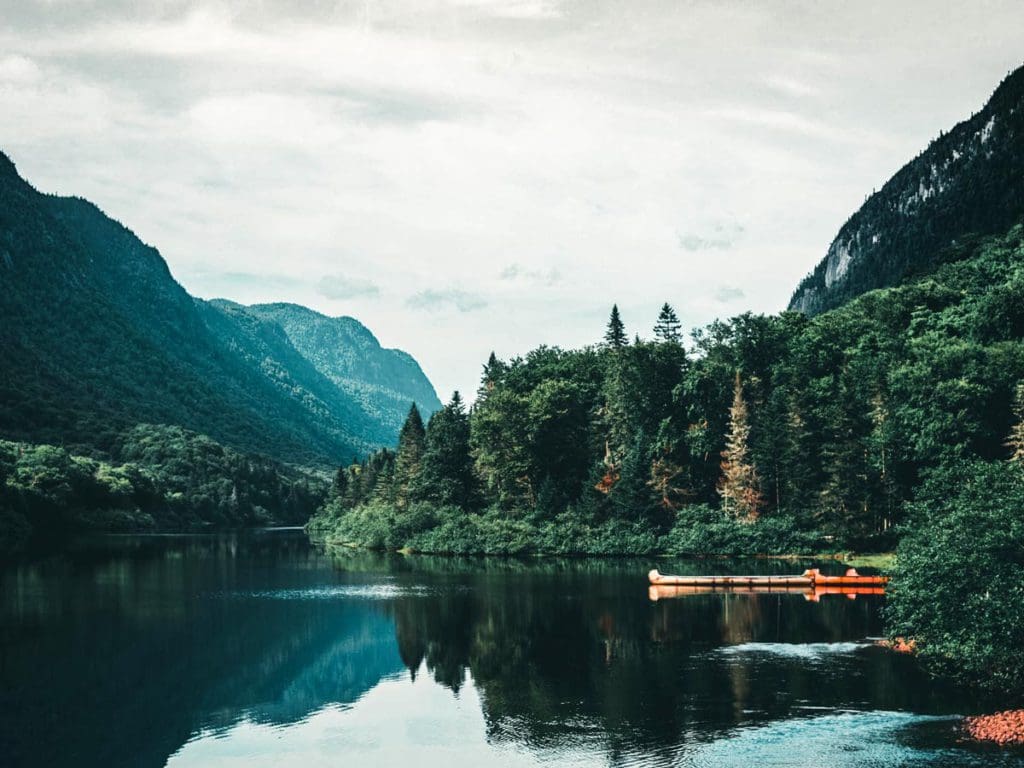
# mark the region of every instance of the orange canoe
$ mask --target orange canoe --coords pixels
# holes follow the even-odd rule
[[[843,575],[831,576],[821,574],[818,569],[805,570],[804,575],[811,577],[815,586],[883,586],[889,582],[889,576],[871,576],[858,574],[855,568],[849,568]]]
[[[822,586],[883,586],[890,580],[884,576],[864,576],[857,573],[856,569],[849,568],[844,575],[830,576],[821,574],[819,569],[807,569],[801,575],[784,576],[762,575],[740,576],[687,576],[663,575],[656,569],[649,572],[650,583],[655,586],[684,586],[804,588]]]

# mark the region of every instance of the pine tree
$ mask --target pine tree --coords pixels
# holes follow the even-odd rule
[[[757,518],[762,501],[756,469],[750,461],[748,455],[749,428],[747,407],[744,398],[741,378],[738,370],[735,378],[733,403],[730,409],[730,425],[725,448],[722,454],[721,470],[722,474],[718,489],[722,502],[723,511],[728,515],[747,522],[752,522]]]
[[[657,322],[654,327],[654,333],[657,340],[664,343],[674,343],[678,344],[682,342],[681,324],[674,309],[667,302],[662,305]]]
[[[650,448],[646,436],[640,431],[624,456],[621,465],[620,475],[610,495],[613,507],[619,517],[632,521],[639,520],[651,522],[658,508],[657,499],[651,485],[651,467]]]
[[[1007,443],[1012,452],[1010,457],[1012,461],[1024,464],[1024,382],[1017,384],[1014,401],[1014,422]]]
[[[469,419],[459,393],[455,392],[450,402],[431,417],[427,427],[425,445],[418,475],[410,490],[410,497],[416,501],[424,501],[440,505],[451,505],[467,510],[476,509],[480,500],[470,447],[470,430]]]
[[[891,456],[892,452],[893,432],[891,418],[885,396],[879,391],[872,396],[870,416],[872,428],[866,440],[871,452],[869,462],[880,503],[876,512],[875,532],[887,532],[893,523],[896,506],[898,502],[897,491],[893,477]]]
[[[397,506],[404,507],[408,500],[409,488],[418,475],[425,447],[426,431],[419,410],[414,402],[410,408],[407,417],[399,434],[398,448],[395,463],[395,501]]]
[[[628,345],[628,339],[616,304],[612,308],[610,317],[604,337],[605,344],[610,348],[615,349],[620,349]]]
[[[339,466],[335,474],[332,486],[332,490],[334,495],[339,498],[343,498],[348,488],[348,467],[343,466]]]
[[[483,371],[481,380],[481,384],[478,390],[478,400],[482,399],[496,387],[501,377],[505,372],[507,368],[505,364],[497,358],[495,353],[492,350],[487,362],[483,367]]]
[[[371,499],[379,502],[396,503],[395,493],[396,489],[395,477],[396,463],[396,456],[395,452],[385,448],[374,454],[376,461],[374,465],[375,471],[373,481],[369,486]]]

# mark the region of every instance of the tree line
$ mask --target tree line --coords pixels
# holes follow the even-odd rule
[[[1021,261],[1020,228],[1003,237],[977,241],[947,255],[938,272],[895,288],[868,293],[840,309],[812,318],[790,312],[774,315],[746,314],[693,331],[687,344],[676,311],[666,302],[646,339],[630,335],[618,306],[613,307],[601,342],[575,351],[544,346],[507,361],[492,355],[483,368],[476,400],[468,408],[458,393],[425,424],[413,405],[396,446],[339,469],[328,502],[313,523],[314,533],[366,542],[365,530],[380,544],[425,544],[444,552],[446,542],[424,535],[456,515],[469,516],[460,530],[487,522],[524,539],[522,548],[566,551],[568,543],[537,542],[536,530],[584,525],[642,534],[642,549],[658,549],[669,536],[680,548],[703,552],[718,546],[712,527],[729,532],[722,546],[760,545],[763,530],[783,539],[862,549],[893,547],[907,502],[928,474],[964,460],[1003,460],[1021,454],[1023,400],[1014,401],[1023,374],[1024,289],[1014,266]],[[375,511],[347,517],[348,512],[370,507]]]
[[[118,435],[112,454],[102,458],[81,455],[60,446],[0,441],[0,553],[22,547],[30,537],[53,538],[87,530],[187,530],[264,525],[274,523],[303,524],[324,499],[327,482],[314,473],[285,466],[266,457],[235,452],[208,437],[174,426],[140,424]]]

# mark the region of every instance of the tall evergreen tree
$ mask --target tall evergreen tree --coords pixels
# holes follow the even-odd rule
[[[605,343],[609,348],[616,349],[620,349],[628,345],[628,340],[622,320],[621,320],[617,304],[613,305],[604,338]]]
[[[647,439],[643,432],[639,432],[634,441],[623,457],[619,478],[610,495],[613,507],[619,517],[630,520],[652,521],[659,509],[655,493],[651,486],[651,468],[650,447]]]
[[[892,459],[892,444],[894,440],[892,421],[885,396],[880,390],[872,397],[870,415],[872,427],[865,441],[871,452],[869,461],[875,494],[879,497],[876,505],[874,527],[877,532],[887,532],[893,523],[895,509],[898,502],[893,474]]]
[[[414,482],[419,472],[425,447],[426,431],[419,410],[414,402],[410,408],[407,418],[400,431],[395,466],[395,498],[397,506],[402,507],[407,503],[410,485]]]
[[[505,364],[497,358],[495,353],[492,351],[489,356],[487,363],[483,366],[483,371],[481,379],[481,384],[478,390],[478,399],[482,399],[497,386],[503,373],[505,372],[506,368]]]
[[[666,302],[662,307],[659,314],[658,319],[654,327],[655,338],[659,341],[665,343],[682,343],[681,323],[674,309]]]
[[[334,495],[340,498],[344,497],[348,489],[349,473],[349,468],[344,466],[339,466],[335,473],[332,485],[332,491]]]
[[[744,398],[742,381],[738,370],[735,378],[733,403],[730,409],[730,423],[721,465],[722,474],[718,490],[722,500],[723,511],[736,518],[752,522],[757,518],[761,504],[761,498],[757,473],[748,456],[749,424],[747,407]]]
[[[469,510],[479,506],[479,495],[470,447],[470,429],[469,418],[460,395],[456,391],[450,402],[430,418],[426,432],[426,439],[419,473],[411,488],[410,494],[413,500],[430,502],[439,505],[450,505]]]
[[[370,463],[373,469],[372,477],[368,479],[367,485],[370,499],[387,503],[394,503],[396,490],[395,475],[396,455],[394,451],[385,448],[374,455],[376,461]]]

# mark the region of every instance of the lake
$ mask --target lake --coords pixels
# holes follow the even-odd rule
[[[958,743],[958,718],[984,706],[923,676],[913,659],[876,648],[868,639],[882,634],[882,597],[830,595],[813,602],[800,594],[714,594],[650,600],[645,572],[798,572],[810,563],[698,561],[576,560],[531,561],[388,555],[317,548],[299,531],[281,530],[219,535],[103,537],[0,568],[0,764],[12,766],[302,766],[682,766],[1024,766],[1024,755]]]

